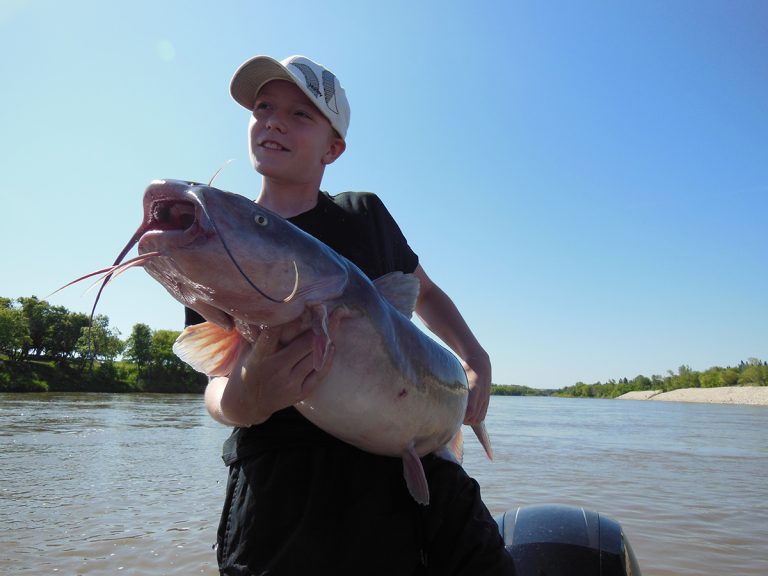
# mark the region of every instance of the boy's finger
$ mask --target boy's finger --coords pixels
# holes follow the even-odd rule
[[[274,330],[268,327],[264,327],[257,337],[256,341],[253,346],[253,354],[258,358],[263,358],[275,352],[279,345],[279,341],[278,334],[275,334]]]
[[[325,379],[329,372],[330,371],[335,353],[335,345],[331,342],[329,349],[327,358],[322,368],[318,370],[312,370],[304,380],[301,393],[301,399],[303,399],[310,395]]]

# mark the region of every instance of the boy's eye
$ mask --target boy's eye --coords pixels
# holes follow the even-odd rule
[[[257,102],[254,107],[254,110],[263,110],[267,108],[268,108],[268,104],[265,102]]]

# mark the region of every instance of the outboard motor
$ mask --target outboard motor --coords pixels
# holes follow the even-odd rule
[[[641,574],[633,551],[621,527],[615,520],[584,508],[558,505],[533,505],[510,510],[496,518],[500,532],[514,561],[517,576],[637,576]]]

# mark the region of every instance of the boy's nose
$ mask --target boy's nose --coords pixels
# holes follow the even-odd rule
[[[280,116],[277,112],[273,112],[267,119],[266,125],[268,129],[272,129],[284,133],[285,131],[285,124]]]

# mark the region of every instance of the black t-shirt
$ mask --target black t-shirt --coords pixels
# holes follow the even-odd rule
[[[354,263],[372,280],[394,271],[412,273],[418,265],[418,258],[408,244],[399,227],[380,199],[374,193],[360,192],[346,192],[333,196],[325,192],[319,192],[317,205],[308,211],[287,220],[324,243]],[[307,420],[296,410],[291,407],[274,413],[265,423],[249,428],[236,428],[224,447],[223,458],[227,464],[266,448],[271,448],[305,445],[323,441],[336,441]],[[186,325],[196,324],[205,320],[198,314],[187,307],[186,312]]]
[[[373,193],[347,192],[332,196],[320,192],[317,205],[309,211],[288,219],[292,223],[321,241],[354,263],[372,280],[394,271],[413,272],[418,264],[418,258],[409,246],[400,229],[380,199]]]

